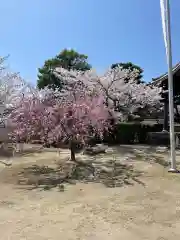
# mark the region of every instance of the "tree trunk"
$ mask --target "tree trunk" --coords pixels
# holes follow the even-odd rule
[[[75,145],[73,141],[71,141],[70,144],[71,160],[72,161],[76,162],[74,161],[76,161],[75,152]]]

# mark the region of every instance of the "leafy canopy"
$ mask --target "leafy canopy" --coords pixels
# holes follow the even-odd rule
[[[68,70],[76,70],[83,71],[83,72],[91,69],[91,65],[87,62],[88,56],[79,53],[72,49],[68,50],[69,49],[65,49],[62,51],[57,55],[53,58],[46,60],[43,67],[38,69],[38,78],[37,85],[39,89],[42,89],[46,87],[46,86],[50,88],[56,89],[56,88],[60,90],[63,88],[64,84],[63,80],[61,78],[57,78],[55,74],[54,73],[55,68],[57,67],[61,67]]]

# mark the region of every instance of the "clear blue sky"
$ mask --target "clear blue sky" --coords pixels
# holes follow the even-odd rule
[[[33,0],[29,1],[25,0],[2,0],[0,6],[0,18],[1,22],[0,43],[0,56],[10,54],[9,64],[14,71],[19,71],[24,78],[34,83],[36,82],[37,68],[43,65],[44,60],[54,56],[64,48],[75,48],[76,50],[89,56],[89,61],[100,73],[113,63],[130,61],[141,66],[144,70],[144,77],[146,81],[163,73],[167,70],[160,14],[159,0],[50,0]],[[180,30],[179,26],[180,18],[179,14],[180,10],[180,1],[176,1],[170,0],[171,4],[172,26],[173,64],[180,61]]]

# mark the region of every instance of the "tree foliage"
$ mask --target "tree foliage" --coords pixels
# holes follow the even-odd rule
[[[8,57],[1,57],[0,60],[0,104],[4,105],[7,108],[12,108],[15,104],[17,101],[21,101],[23,99],[24,95],[31,94],[36,92],[35,88],[32,87],[31,84],[27,83],[25,80],[20,77],[19,73],[12,72],[6,65],[5,63]]]
[[[53,73],[56,67],[61,67],[68,70],[75,70],[86,71],[91,69],[91,65],[87,62],[88,57],[86,55],[82,54],[79,53],[72,49],[70,50],[64,49],[64,50],[60,52],[61,53],[57,55],[53,58],[46,61],[45,62],[43,67],[38,69],[39,72],[38,77],[37,85],[39,89],[42,89],[47,86],[54,89],[57,88],[60,90],[63,88],[64,83],[61,78],[57,78]]]
[[[102,138],[104,131],[110,130],[110,120],[128,121],[130,118],[134,118],[136,115],[141,116],[150,112],[160,110],[160,94],[161,89],[154,87],[150,87],[143,83],[137,84],[134,80],[137,76],[138,70],[123,70],[120,66],[107,71],[103,76],[98,76],[95,71],[90,70],[85,72],[60,68],[55,68],[55,76],[62,79],[67,87],[60,91],[47,88],[38,91],[32,95],[25,95],[22,102],[17,102],[16,107],[9,116],[9,120],[14,124],[14,129],[12,136],[17,141],[29,141],[38,137],[43,142],[48,144],[63,142],[69,142],[71,151],[71,159],[75,160],[74,144],[77,142],[84,144],[92,137],[97,135]],[[131,79],[127,83],[123,80],[127,78]]]
[[[102,138],[105,130],[108,130],[109,126],[110,113],[107,107],[104,103],[104,99],[102,95],[90,94],[88,92],[84,86],[80,86],[75,83],[73,87],[73,91],[69,91],[64,95],[59,92],[55,92],[47,89],[35,96],[29,96],[23,99],[21,103],[17,105],[15,110],[10,113],[9,121],[11,121],[15,127],[12,137],[17,141],[29,141],[36,138],[40,139],[43,143],[48,144],[64,142],[69,142],[69,146],[71,151],[71,159],[75,161],[75,150],[74,146],[76,142],[84,144],[88,141],[90,137],[97,135]]]
[[[132,70],[128,69],[123,69],[120,67],[115,67],[117,68],[110,69],[101,76],[98,76],[95,71],[90,70],[84,73],[77,71],[68,71],[64,69],[60,68],[56,68],[56,75],[58,78],[58,73],[63,78],[66,83],[66,86],[71,86],[73,82],[77,82],[80,85],[84,85],[88,88],[90,92],[96,92],[96,94],[102,94],[106,100],[106,105],[114,111],[119,117],[120,121],[126,121],[138,117],[142,117],[146,116],[154,111],[158,111],[161,109],[161,105],[160,101],[161,97],[160,95],[161,89],[156,87],[148,86],[143,83],[137,84],[135,80],[139,73],[136,69]],[[127,82],[124,80],[128,78],[130,80]]]
[[[136,65],[131,62],[126,62],[128,63],[119,63],[113,64],[111,65],[111,69],[113,69],[117,67],[120,67],[125,70],[129,70],[132,71],[137,70],[138,72],[138,73],[135,79],[136,83],[143,83],[142,79],[143,77],[143,69],[137,65]],[[124,80],[127,82],[131,79],[127,78]]]

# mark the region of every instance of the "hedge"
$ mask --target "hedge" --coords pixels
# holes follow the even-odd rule
[[[103,143],[110,144],[146,144],[148,141],[148,133],[151,132],[161,132],[163,128],[163,124],[145,125],[138,123],[131,122],[129,123],[118,123],[118,124],[114,126],[113,131],[112,131],[109,133],[105,133]],[[100,139],[96,138],[94,139],[92,139],[91,143],[93,144],[102,142]]]
[[[148,133],[151,132],[161,132],[163,128],[163,124],[146,125],[139,123],[135,122],[123,123],[121,122],[114,126],[113,130],[110,132],[104,134],[104,138],[103,141],[101,140],[97,137],[94,138],[89,141],[89,144],[92,145],[99,143],[103,143],[111,145],[120,144],[144,144],[148,143]],[[54,146],[55,148],[57,144],[55,144]]]

